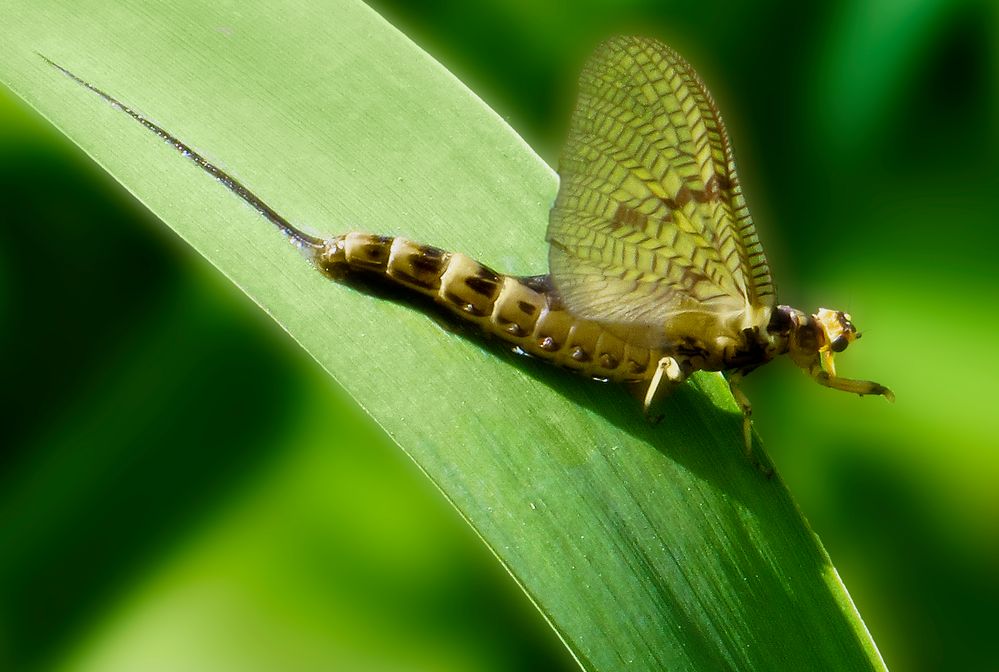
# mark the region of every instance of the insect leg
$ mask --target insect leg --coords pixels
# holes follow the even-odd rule
[[[728,381],[730,389],[743,415],[743,433],[745,452],[748,458],[752,456],[752,425],[751,421],[752,411],[752,407],[748,398],[738,385],[744,377],[742,373],[737,371],[728,375]]]
[[[881,395],[893,403],[895,399],[894,393],[883,385],[870,381],[842,378],[816,367],[810,371],[811,376],[820,384],[827,387],[860,395]]]
[[[684,375],[678,362],[673,357],[665,356],[659,360],[654,374],[645,392],[643,403],[643,410],[648,417],[654,402],[660,391],[665,392],[684,381]]]
[[[727,375],[730,389],[743,414],[743,435],[745,456],[768,478],[774,473],[772,468],[755,459],[752,447],[752,407],[748,398],[739,386],[744,374],[740,370]]]

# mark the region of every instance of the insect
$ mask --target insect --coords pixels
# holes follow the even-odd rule
[[[656,400],[698,370],[725,372],[733,395],[742,410],[745,448],[751,452],[751,404],[738,385],[747,373],[785,353],[819,384],[847,392],[895,397],[887,387],[874,382],[837,377],[833,358],[861,336],[848,313],[822,308],[811,314],[777,303],[773,281],[736,175],[731,145],[715,103],[695,71],[673,50],[652,38],[618,37],[603,43],[586,64],[559,169],[560,185],[548,224],[550,275],[526,277],[503,275],[465,255],[395,237],[353,231],[325,239],[300,231],[235,179],[169,133],[129,107],[55,63],[47,62],[160,136],[262,214],[307,253],[318,270],[335,280],[358,274],[373,275],[432,298],[444,308],[526,353],[596,379],[625,382],[638,388],[646,414]]]

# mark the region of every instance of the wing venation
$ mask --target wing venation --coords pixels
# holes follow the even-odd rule
[[[612,39],[600,47],[579,76],[579,94],[559,168],[561,183],[548,228],[552,279],[566,305],[577,314],[606,323],[624,324],[660,333],[681,315],[719,316],[719,321],[731,322],[732,315],[756,313],[775,304],[771,275],[738,183],[730,143],[715,104],[692,68],[669,48],[655,40],[631,37]]]

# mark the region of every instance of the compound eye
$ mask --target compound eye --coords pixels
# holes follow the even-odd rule
[[[846,336],[840,335],[834,339],[830,345],[830,350],[837,353],[841,352],[845,350],[849,344],[849,341]]]

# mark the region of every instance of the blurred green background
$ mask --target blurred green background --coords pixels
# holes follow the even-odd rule
[[[572,660],[491,556],[419,472],[254,305],[5,91],[0,93],[0,186],[4,211],[0,255],[4,435],[0,479],[0,669],[397,669],[454,670],[573,669]],[[994,2],[850,0],[825,6],[775,1],[751,4],[589,0],[564,5],[514,1],[381,2],[374,6],[482,96],[553,166],[566,128],[577,70],[597,41],[617,32],[638,32],[668,41],[693,63],[716,96],[734,141],[741,176],[784,301],[809,310],[822,305],[849,310],[866,336],[838,361],[842,375],[873,378],[895,389],[897,405],[821,390],[784,361],[765,368],[746,381],[758,429],[780,473],[828,550],[892,670],[995,669],[999,662],[999,418],[991,390],[997,381],[999,190],[999,9]]]

